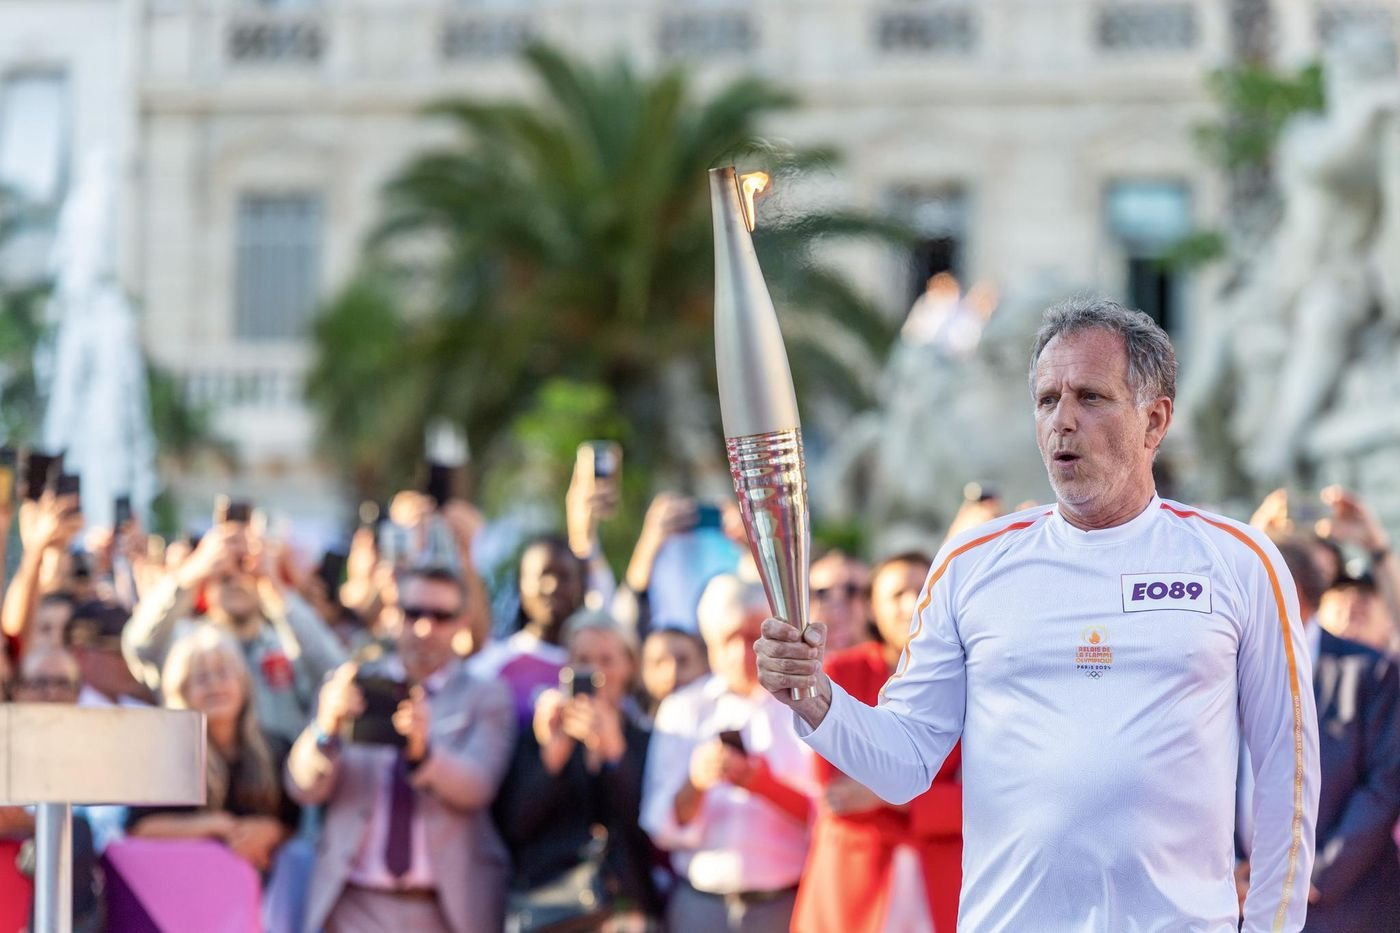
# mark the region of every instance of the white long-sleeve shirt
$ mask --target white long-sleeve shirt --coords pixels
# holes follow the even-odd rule
[[[811,796],[816,794],[811,753],[796,736],[788,709],[766,692],[743,696],[730,691],[719,677],[711,675],[669,696],[658,709],[648,753],[640,823],[658,846],[670,852],[674,869],[699,891],[719,894],[780,890],[797,884],[806,859],[809,827],[761,796],[743,788],[721,782],[705,792],[697,815],[685,825],[675,820],[674,799],[687,780],[693,749],[727,730],[740,731],[747,753],[763,757],[776,779]]]
[[[816,731],[798,725],[808,744],[837,767],[894,803],[924,792],[952,745],[961,737],[964,796],[964,871],[959,927],[969,931],[1235,931],[1238,906],[1232,876],[1237,752],[1241,735],[1250,750],[1255,782],[1252,881],[1245,909],[1244,931],[1299,930],[1306,914],[1319,780],[1310,662],[1291,579],[1277,550],[1262,534],[1236,522],[1155,497],[1141,514],[1123,525],[1090,533],[1074,528],[1053,509],[1027,510],[966,533],[945,545],[934,564],[914,616],[912,640],[878,707],[865,707],[833,684],[832,707]]]

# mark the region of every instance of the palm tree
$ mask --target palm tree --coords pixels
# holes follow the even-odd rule
[[[316,329],[318,355],[308,392],[320,410],[325,447],[361,492],[373,493],[404,476],[418,456],[424,421],[441,416],[463,424],[478,460],[500,460],[508,451],[509,430],[548,380],[562,378],[607,389],[634,435],[648,440],[636,453],[654,465],[685,469],[685,457],[665,429],[677,370],[691,374],[679,383],[712,392],[712,252],[706,169],[734,158],[750,158],[780,177],[832,161],[826,150],[777,151],[758,136],[762,119],[795,105],[793,98],[764,81],[743,78],[700,100],[680,70],[642,77],[624,61],[591,68],[538,45],[523,55],[544,93],[535,103],[446,100],[428,110],[457,129],[456,145],[417,156],[387,187],[381,223],[367,247],[366,274],[348,285],[326,310]],[[863,352],[875,360],[891,340],[891,327],[852,287],[813,259],[813,245],[829,236],[900,236],[898,228],[856,215],[831,212],[769,220],[762,211],[759,246],[788,331],[794,374],[805,402],[825,394],[853,405],[866,401],[868,376],[844,361]],[[710,429],[715,435],[717,404],[709,402]]]
[[[37,430],[42,413],[34,368],[34,353],[44,331],[44,306],[49,288],[48,282],[40,279],[23,281],[0,280],[0,437],[12,445],[25,441]],[[0,185],[0,253],[14,240],[39,214],[15,191]]]

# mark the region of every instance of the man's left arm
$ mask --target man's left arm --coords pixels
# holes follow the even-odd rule
[[[1400,721],[1397,717],[1397,699],[1400,695],[1400,677],[1393,662],[1377,658],[1357,688],[1359,727],[1364,743],[1364,775],[1347,800],[1335,830],[1319,841],[1319,849],[1311,883],[1317,892],[1317,904],[1340,903],[1365,873],[1391,850],[1388,844],[1400,809]]]
[[[1262,534],[1250,528],[1239,533],[1244,550],[1232,549],[1235,574],[1242,588],[1237,675],[1242,738],[1249,751],[1254,777],[1251,882],[1244,909],[1243,933],[1301,930],[1305,919],[1313,861],[1316,815],[1320,783],[1316,716],[1313,697],[1310,653],[1304,638],[1295,585],[1276,547]]]
[[[509,689],[502,680],[474,682],[471,688],[477,694],[473,722],[464,742],[434,744],[430,743],[423,761],[412,772],[410,781],[417,790],[431,792],[448,805],[464,811],[487,807],[492,804],[510,763],[516,736],[515,713]],[[438,704],[432,715],[448,719],[461,714],[444,704]]]

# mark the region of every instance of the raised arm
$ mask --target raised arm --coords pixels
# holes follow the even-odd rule
[[[123,653],[134,675],[151,689],[158,689],[160,672],[173,639],[177,623],[191,616],[199,587],[217,571],[229,565],[233,559],[232,540],[243,533],[241,529],[228,525],[218,525],[202,538],[199,544],[174,573],[167,576],[142,598],[122,634]]]
[[[41,593],[41,579],[46,556],[52,552],[61,552],[83,526],[76,496],[57,497],[47,492],[39,502],[26,502],[20,506],[20,530],[22,554],[15,576],[6,591],[0,621],[7,636],[19,640],[22,648],[26,646],[35,609]]]

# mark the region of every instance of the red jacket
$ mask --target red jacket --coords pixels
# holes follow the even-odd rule
[[[882,933],[885,919],[894,847],[909,844],[920,855],[931,917],[939,933],[955,930],[961,875],[962,792],[959,780],[960,746],[954,746],[928,791],[901,808],[886,806],[864,813],[839,817],[821,804],[793,916],[792,930],[803,933]],[[854,698],[874,706],[880,690],[891,674],[879,643],[867,643],[833,654],[826,663],[827,674]],[[819,756],[816,760],[817,777],[824,787],[840,772]]]

